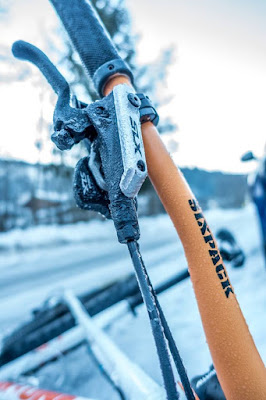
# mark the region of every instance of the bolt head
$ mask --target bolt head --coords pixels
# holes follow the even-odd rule
[[[137,166],[140,171],[144,172],[146,169],[145,163],[141,160],[140,159],[137,163]]]
[[[141,102],[139,98],[136,94],[132,93],[129,93],[128,95],[128,99],[129,101],[134,107],[139,108],[141,106]]]

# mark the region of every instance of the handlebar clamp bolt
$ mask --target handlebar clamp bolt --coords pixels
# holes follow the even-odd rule
[[[140,171],[144,172],[146,168],[145,163],[141,160],[140,159],[137,163],[137,166]]]
[[[129,93],[128,95],[128,99],[130,102],[134,107],[139,108],[141,106],[141,102],[138,96],[137,95],[133,93]]]

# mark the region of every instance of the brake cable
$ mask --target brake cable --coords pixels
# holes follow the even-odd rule
[[[154,290],[140,252],[138,243],[134,241],[128,242],[128,246],[141,291],[148,311],[155,340],[157,332],[154,327],[156,324],[159,332],[163,331],[164,336],[168,343],[170,351],[180,378],[185,393],[188,400],[196,400],[193,392],[184,366],[175,342],[160,304],[157,296]],[[157,340],[163,342],[163,339],[159,337]]]
[[[179,399],[179,396],[177,392],[172,368],[169,357],[166,340],[163,329],[160,316],[154,296],[152,292],[147,272],[138,249],[138,245],[136,241],[128,241],[128,247],[132,260],[141,292],[145,303],[150,320],[153,335],[160,363],[161,370],[163,377],[168,398],[171,399]]]

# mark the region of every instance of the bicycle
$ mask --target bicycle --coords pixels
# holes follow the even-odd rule
[[[114,366],[119,372],[125,398],[167,398],[173,400],[185,397],[192,400],[197,396],[191,386],[177,348],[142,259],[138,243],[140,235],[136,210],[136,196],[148,173],[151,180],[167,212],[172,220],[184,248],[207,340],[221,385],[227,399],[260,399],[265,392],[266,375],[264,366],[250,334],[238,304],[214,237],[193,194],[163,145],[157,131],[158,114],[145,94],[135,94],[132,72],[118,54],[91,6],[83,0],[51,0],[102,99],[87,106],[76,99],[74,107],[70,107],[70,92],[68,84],[48,58],[37,48],[20,40],[13,45],[13,52],[16,57],[29,60],[38,66],[58,95],[54,116],[54,130],[52,140],[60,150],[70,149],[82,140],[89,141],[90,155],[80,160],[75,169],[74,192],[77,204],[84,209],[92,209],[113,220],[119,242],[127,245],[135,271],[139,286],[149,317],[163,377],[165,392],[138,369],[129,367],[130,363],[94,325],[71,292],[64,295],[64,300],[74,316],[87,332],[88,341],[98,336],[107,359],[112,361],[108,347],[116,354]],[[178,371],[184,392],[177,388],[169,352]],[[125,367],[136,372],[129,381],[123,372]],[[97,345],[93,352],[101,361],[105,358]],[[239,345],[239,338],[245,347]],[[230,342],[230,352],[226,347]],[[145,388],[141,389],[143,381]]]

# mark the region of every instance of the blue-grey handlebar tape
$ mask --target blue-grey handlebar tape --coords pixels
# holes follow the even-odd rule
[[[115,73],[119,72],[128,75],[131,80],[133,79],[132,73],[126,63],[120,57],[109,35],[89,1],[83,0],[50,0],[53,5],[63,24],[88,73],[93,80],[97,90],[102,96],[102,90],[108,78]],[[108,66],[110,62],[111,67]]]

